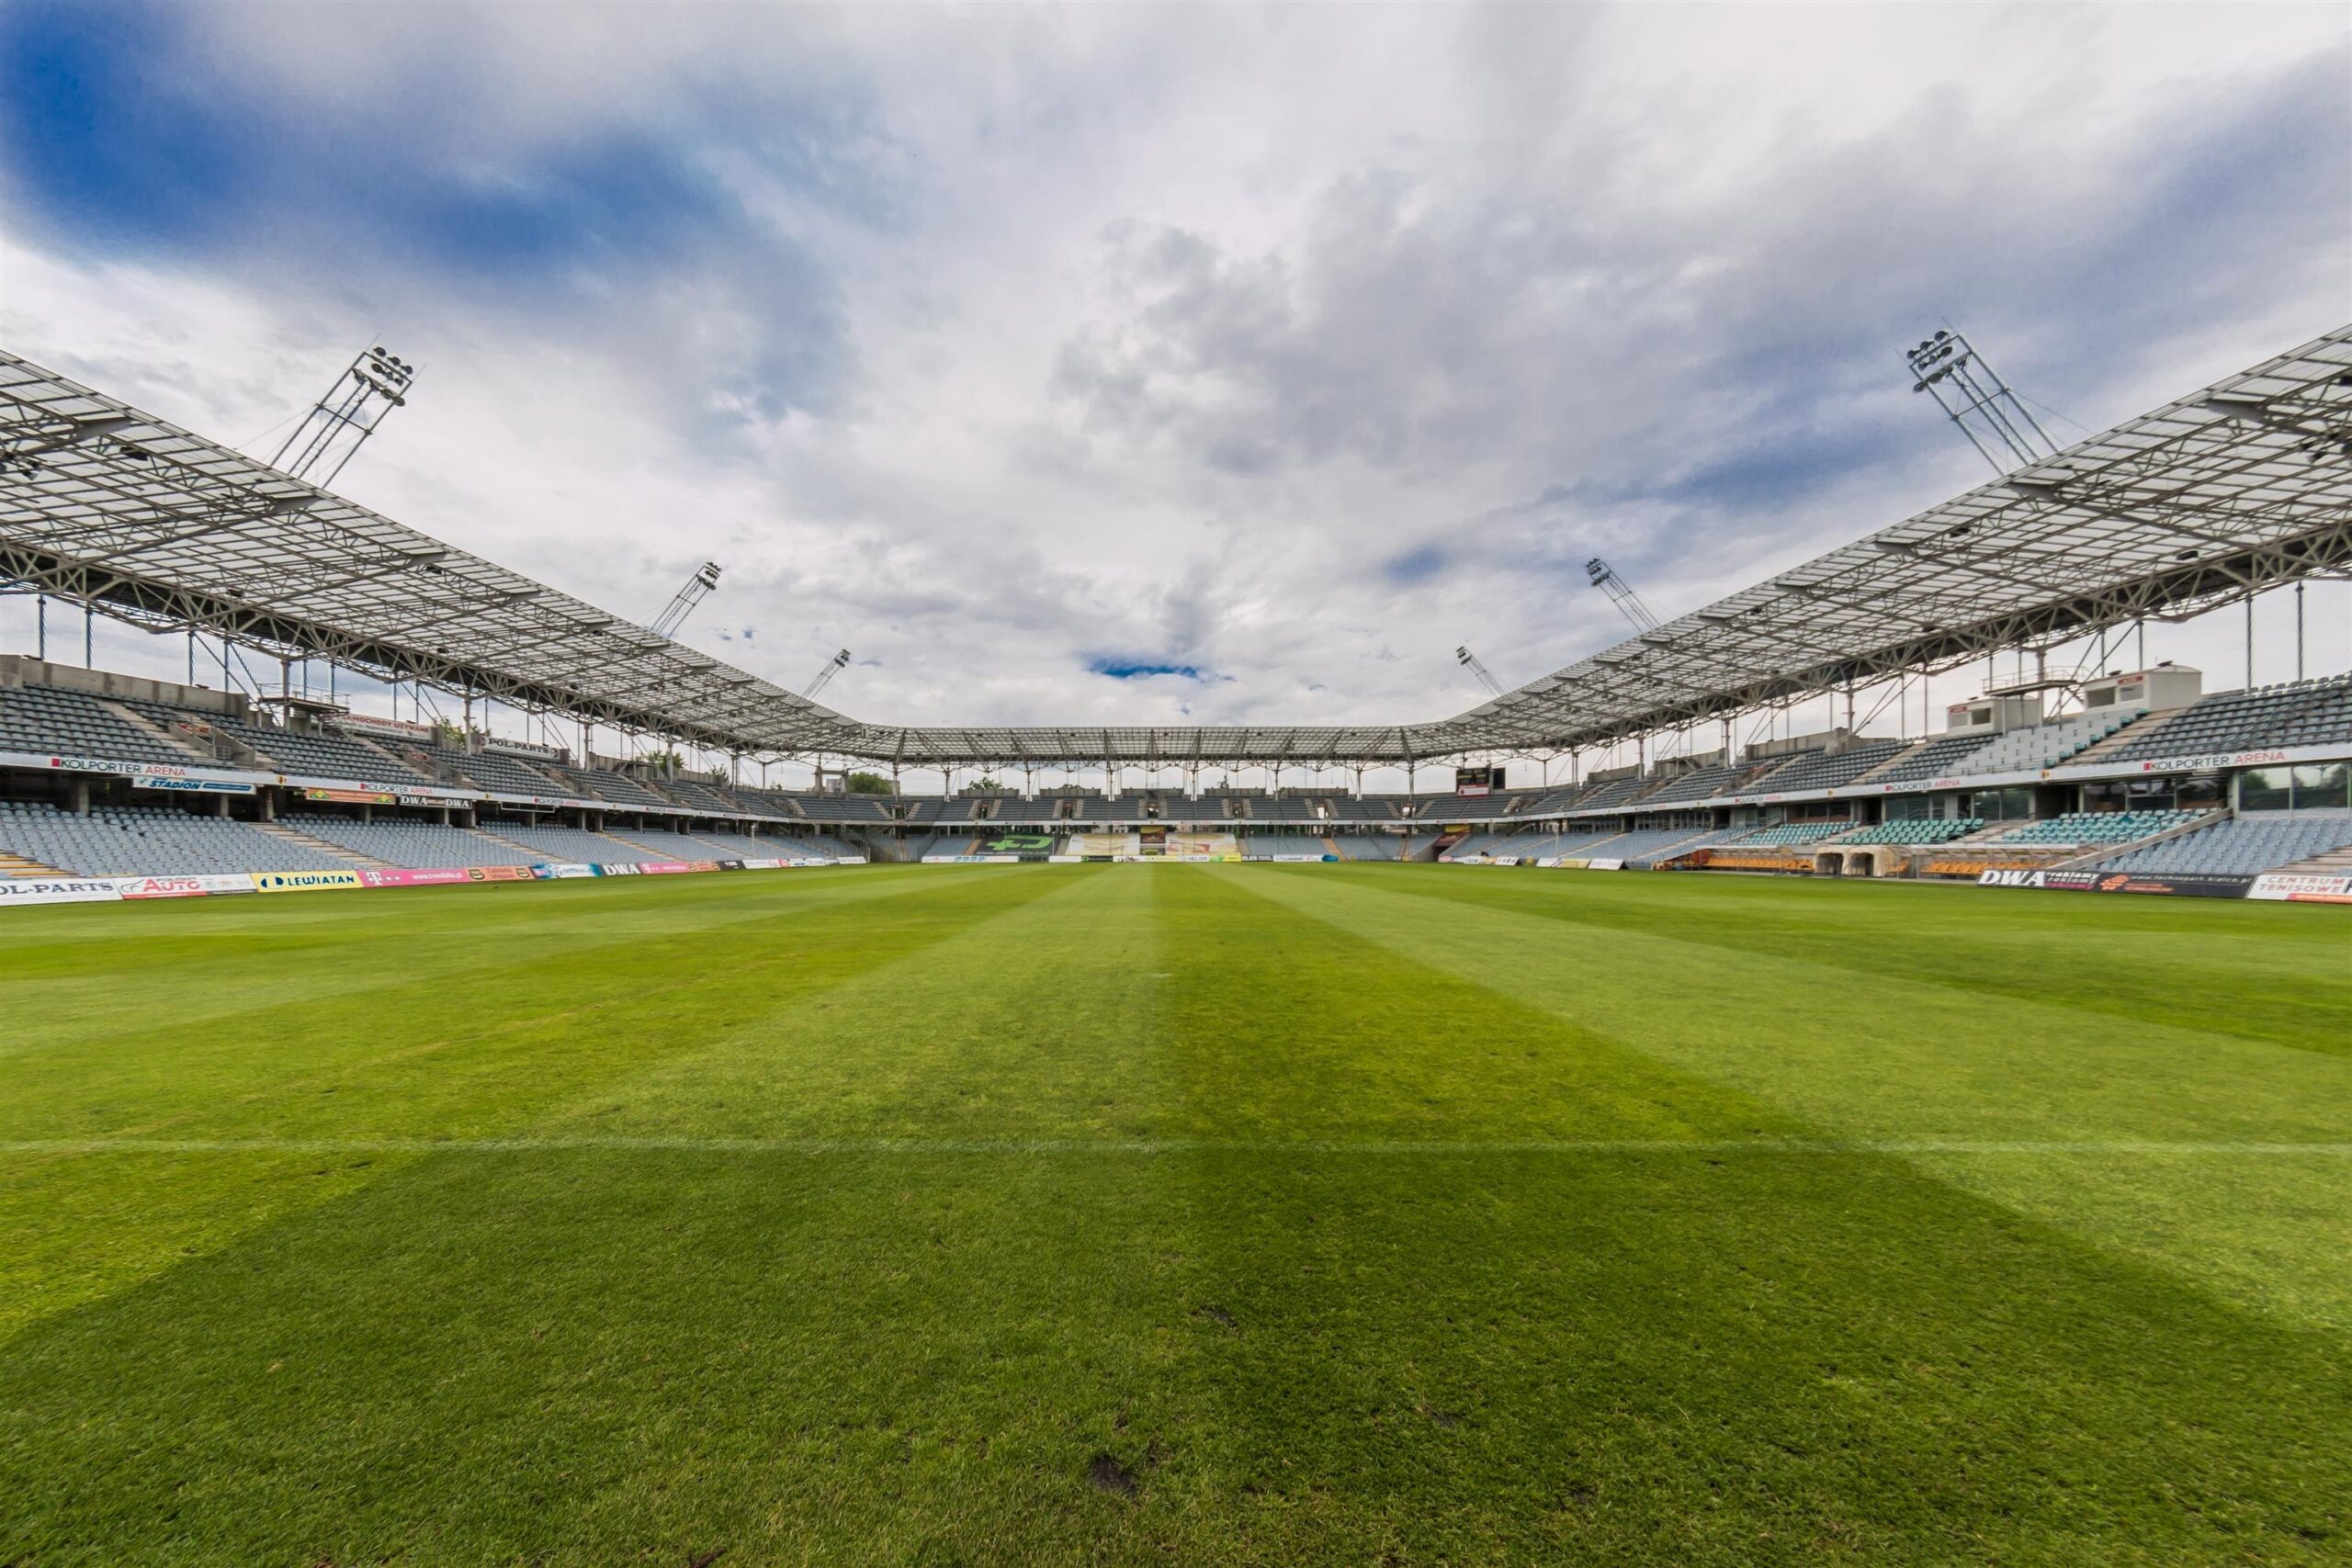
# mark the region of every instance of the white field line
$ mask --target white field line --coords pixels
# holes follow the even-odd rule
[[[553,1134],[496,1137],[413,1137],[81,1138],[0,1140],[0,1155],[311,1153],[344,1154],[666,1152],[789,1156],[854,1155],[1172,1156],[1203,1153],[1407,1156],[1509,1155],[2020,1156],[2170,1157],[2352,1157],[2352,1141],[2304,1142],[2111,1140],[1863,1139],[1547,1139],[1495,1141],[1201,1138],[1001,1139],[840,1137],[745,1138],[617,1134]]]

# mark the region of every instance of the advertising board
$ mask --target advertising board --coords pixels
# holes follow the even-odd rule
[[[2257,875],[2247,896],[2257,900],[2344,903],[2352,903],[2352,874],[2274,874]]]
[[[2194,874],[2137,874],[2090,869],[2057,870],[1995,867],[1979,872],[1978,886],[2042,890],[2235,898],[2246,897],[2256,879],[2248,876]]]
[[[198,897],[252,893],[255,889],[249,874],[194,874],[165,876],[117,878],[120,897],[130,899]]]
[[[134,777],[130,782],[133,789],[141,790],[238,795],[254,795],[256,786],[252,784],[232,780],[164,777]]]
[[[279,893],[357,888],[365,886],[360,872],[356,870],[277,872],[260,872],[249,874],[254,889],[265,893]]]
[[[0,879],[0,908],[20,906],[119,900],[120,894],[115,878],[58,877]]]

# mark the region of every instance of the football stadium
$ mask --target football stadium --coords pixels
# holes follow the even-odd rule
[[[417,369],[370,345],[280,440],[255,444],[153,412],[152,385],[92,385],[77,344],[0,347],[0,1563],[2321,1563],[2352,1551],[2352,649],[2318,593],[2352,577],[2352,327],[2315,322],[2097,429],[2056,438],[1957,330],[1932,330],[1897,361],[1995,476],[1704,597],[1654,583],[1663,618],[1597,553],[1582,568],[1616,636],[1515,687],[1456,648],[1482,695],[1374,716],[1342,702],[1287,723],[1054,722],[900,723],[829,688],[848,650],[797,684],[693,614],[724,580],[713,560],[658,615],[601,604],[350,496],[344,464],[392,462]],[[2292,612],[2291,667],[2256,652],[2256,617]],[[952,712],[961,673],[922,672]]]

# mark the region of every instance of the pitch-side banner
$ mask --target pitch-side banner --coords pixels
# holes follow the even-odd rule
[[[2018,868],[1989,868],[1978,874],[1978,886],[2044,890],[2237,898],[2247,897],[2256,879],[2249,876],[2195,874],[2140,874],[2090,870],[2037,870]]]
[[[345,871],[265,872],[250,874],[254,888],[263,893],[277,893],[356,888],[366,886],[358,870]]]
[[[20,906],[107,901],[119,901],[120,894],[116,878],[60,877],[0,879],[0,908]]]
[[[2256,878],[2247,897],[2258,900],[2352,903],[2352,875],[2318,874],[2266,874]]]
[[[119,895],[126,900],[250,894],[255,891],[250,874],[198,874],[125,878],[118,879]]]

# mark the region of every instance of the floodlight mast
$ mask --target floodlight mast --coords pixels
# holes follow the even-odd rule
[[[851,659],[851,650],[842,649],[827,660],[805,689],[804,695],[813,700],[828,685],[837,672],[847,666]]]
[[[1656,630],[1660,625],[1659,620],[1627,582],[1602,558],[1596,557],[1586,561],[1585,568],[1591,584],[1604,592],[1614,604],[1634,626],[1637,634]]]
[[[706,561],[678,592],[652,624],[650,629],[659,636],[669,637],[675,633],[692,612],[718,585],[722,570],[718,563]]]
[[[1915,376],[1914,393],[1927,391],[2000,476],[2056,455],[2056,446],[2015,393],[1960,333],[1940,330],[1905,352],[1905,361]]]
[[[325,489],[394,408],[403,407],[416,369],[379,345],[364,350],[300,422],[270,460],[272,468]]]
[[[1483,663],[1466,646],[1458,646],[1456,651],[1457,660],[1474,675],[1491,695],[1499,696],[1504,694],[1504,689]]]

